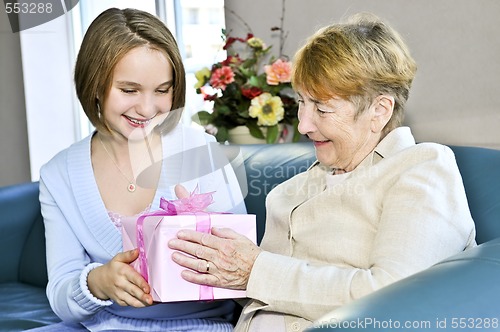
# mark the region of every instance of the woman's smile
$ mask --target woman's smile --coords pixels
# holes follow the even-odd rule
[[[323,140],[321,141],[313,140],[313,143],[316,148],[326,145],[326,144],[332,142],[329,140]]]

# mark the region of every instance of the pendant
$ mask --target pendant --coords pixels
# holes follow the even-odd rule
[[[133,191],[134,193],[136,189],[136,185],[132,183],[130,183],[127,188],[128,191],[132,193]]]

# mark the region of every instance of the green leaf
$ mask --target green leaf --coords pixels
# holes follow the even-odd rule
[[[192,120],[196,123],[201,124],[199,125],[205,126],[211,122],[212,116],[213,115],[206,111],[200,111],[198,112],[192,116]]]
[[[253,70],[249,69],[247,69],[242,67],[240,68],[239,69],[239,70],[244,77],[245,75],[245,78],[251,77],[253,74]]]
[[[301,136],[300,132],[298,130],[298,123],[299,123],[298,119],[294,119],[292,125],[293,123],[293,128],[294,132],[292,140],[294,142],[300,141],[299,140]]]
[[[221,115],[227,115],[231,113],[231,111],[229,107],[225,105],[220,105],[217,109],[218,113]]]
[[[251,76],[248,82],[249,85],[256,87],[260,87],[260,81],[258,77],[256,76]]]
[[[228,129],[224,127],[219,127],[216,135],[215,136],[217,141],[220,142],[225,142],[228,138]]]
[[[262,139],[266,138],[265,137],[260,127],[258,126],[257,126],[256,122],[247,122],[246,126],[247,126],[251,135],[256,138]]]
[[[273,125],[275,126],[271,126],[267,127],[267,132],[266,143],[268,144],[272,144],[276,142],[279,134],[278,125]]]
[[[243,68],[247,68],[251,69],[257,62],[257,60],[253,58],[250,58],[246,60],[242,63],[241,67]]]

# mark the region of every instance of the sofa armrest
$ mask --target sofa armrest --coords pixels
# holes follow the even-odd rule
[[[318,320],[307,332],[344,330],[361,331],[382,331],[387,330],[422,331],[437,330],[441,331],[469,330],[481,328],[488,330],[500,331],[500,284],[497,279],[500,274],[500,237],[449,258],[428,269],[392,284],[335,310]]]
[[[0,270],[0,282],[23,282],[38,286],[44,287],[47,281],[47,277],[45,255],[45,243],[43,221],[40,210],[39,195],[39,186],[37,182],[20,184],[0,188],[0,251],[4,253],[2,261],[2,267]]]

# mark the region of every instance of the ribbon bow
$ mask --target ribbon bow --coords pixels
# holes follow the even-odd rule
[[[136,226],[136,232],[137,244],[139,251],[139,271],[148,283],[148,277],[147,258],[145,249],[143,225],[146,218],[152,216],[172,216],[184,214],[193,214],[197,216],[196,230],[205,233],[210,233],[211,225],[209,213],[204,211],[209,205],[213,203],[213,192],[205,193],[200,193],[197,185],[196,188],[190,193],[189,197],[173,200],[168,200],[162,197],[160,200],[160,210],[144,214],[138,218]],[[201,285],[200,292],[200,299],[213,299],[212,287]]]
[[[188,197],[175,200],[167,200],[162,197],[160,200],[160,208],[170,215],[176,215],[184,213],[190,213],[201,212],[205,210],[209,205],[213,203],[213,192],[205,193],[198,193],[198,185],[190,194],[190,196]]]

